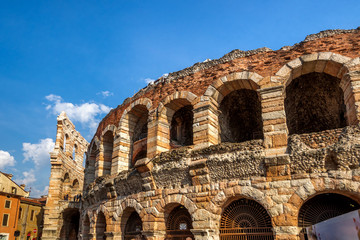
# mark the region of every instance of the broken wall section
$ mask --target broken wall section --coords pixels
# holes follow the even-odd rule
[[[43,239],[57,239],[60,235],[60,231],[65,224],[63,214],[67,208],[80,208],[79,198],[75,198],[81,194],[82,194],[83,186],[84,172],[83,161],[85,161],[85,154],[89,144],[75,129],[74,125],[67,116],[65,112],[62,112],[57,119],[57,132],[54,150],[50,153],[51,171],[48,196],[44,214],[44,224]]]

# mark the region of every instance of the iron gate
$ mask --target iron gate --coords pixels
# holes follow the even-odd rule
[[[255,201],[248,199],[244,198],[233,202],[225,208],[221,218],[220,227],[220,240],[274,240],[270,217],[267,212],[260,204]]]

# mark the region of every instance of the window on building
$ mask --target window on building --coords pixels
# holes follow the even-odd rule
[[[12,194],[16,194],[17,193],[17,189],[14,187],[12,187],[12,192],[11,190]]]
[[[5,200],[5,208],[9,209],[10,207],[11,209],[11,201],[9,200]]]
[[[30,219],[32,222],[34,219],[34,210],[31,210],[31,214]]]
[[[18,219],[21,219],[22,212],[22,208],[20,207],[19,211],[19,215]]]
[[[9,214],[3,214],[2,226],[8,226]]]

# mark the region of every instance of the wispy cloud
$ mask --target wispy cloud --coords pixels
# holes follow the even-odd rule
[[[48,138],[44,139],[40,139],[39,143],[23,143],[23,151],[24,161],[30,161],[30,160],[34,162],[36,167],[39,167],[49,163],[50,161],[50,153],[53,149],[55,144],[53,140],[54,139]]]
[[[64,100],[59,96],[52,94],[45,97],[51,103],[45,108],[53,113],[51,114],[57,115],[64,111],[65,111],[67,115],[72,121],[79,122],[85,126],[89,127],[90,131],[95,132],[99,121],[98,117],[102,114],[108,113],[112,109],[104,104],[99,104],[92,102],[87,102],[79,105],[68,102],[64,102]]]
[[[145,78],[144,80],[146,84],[149,84],[154,82],[155,80],[156,79],[149,78]]]
[[[9,166],[14,166],[16,162],[13,156],[11,156],[9,152],[1,150],[0,151],[0,169],[2,169]]]
[[[33,183],[36,182],[36,178],[34,169],[30,169],[29,171],[25,171],[22,173],[23,177],[18,179],[14,179],[15,182],[19,184],[23,184],[28,185]]]
[[[97,95],[102,95],[103,97],[104,98],[115,95],[111,92],[109,91],[100,91],[102,92],[98,92]]]

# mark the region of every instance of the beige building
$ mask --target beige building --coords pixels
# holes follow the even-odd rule
[[[100,123],[96,133],[88,146],[63,113],[59,116],[56,145],[51,157],[52,169],[45,221],[44,239],[90,239],[207,240],[249,239],[264,240],[296,240],[306,238],[305,227],[359,208],[360,202],[360,29],[350,30],[330,30],[307,36],[305,40],[293,46],[287,46],[275,51],[267,48],[245,51],[235,50],[218,59],[204,62],[161,78],[141,90],[109,113]],[[75,193],[75,178],[83,192],[82,202],[63,202],[64,193]],[[86,153],[85,175],[82,179],[82,157],[71,161],[71,154],[76,142],[80,154]]]
[[[42,234],[43,222],[43,217],[44,207],[46,202],[46,198],[37,199],[23,198],[23,196],[20,200],[20,205],[18,219],[17,229],[20,233],[18,238],[15,239],[22,240],[33,240],[33,239],[37,240],[41,238]]]

